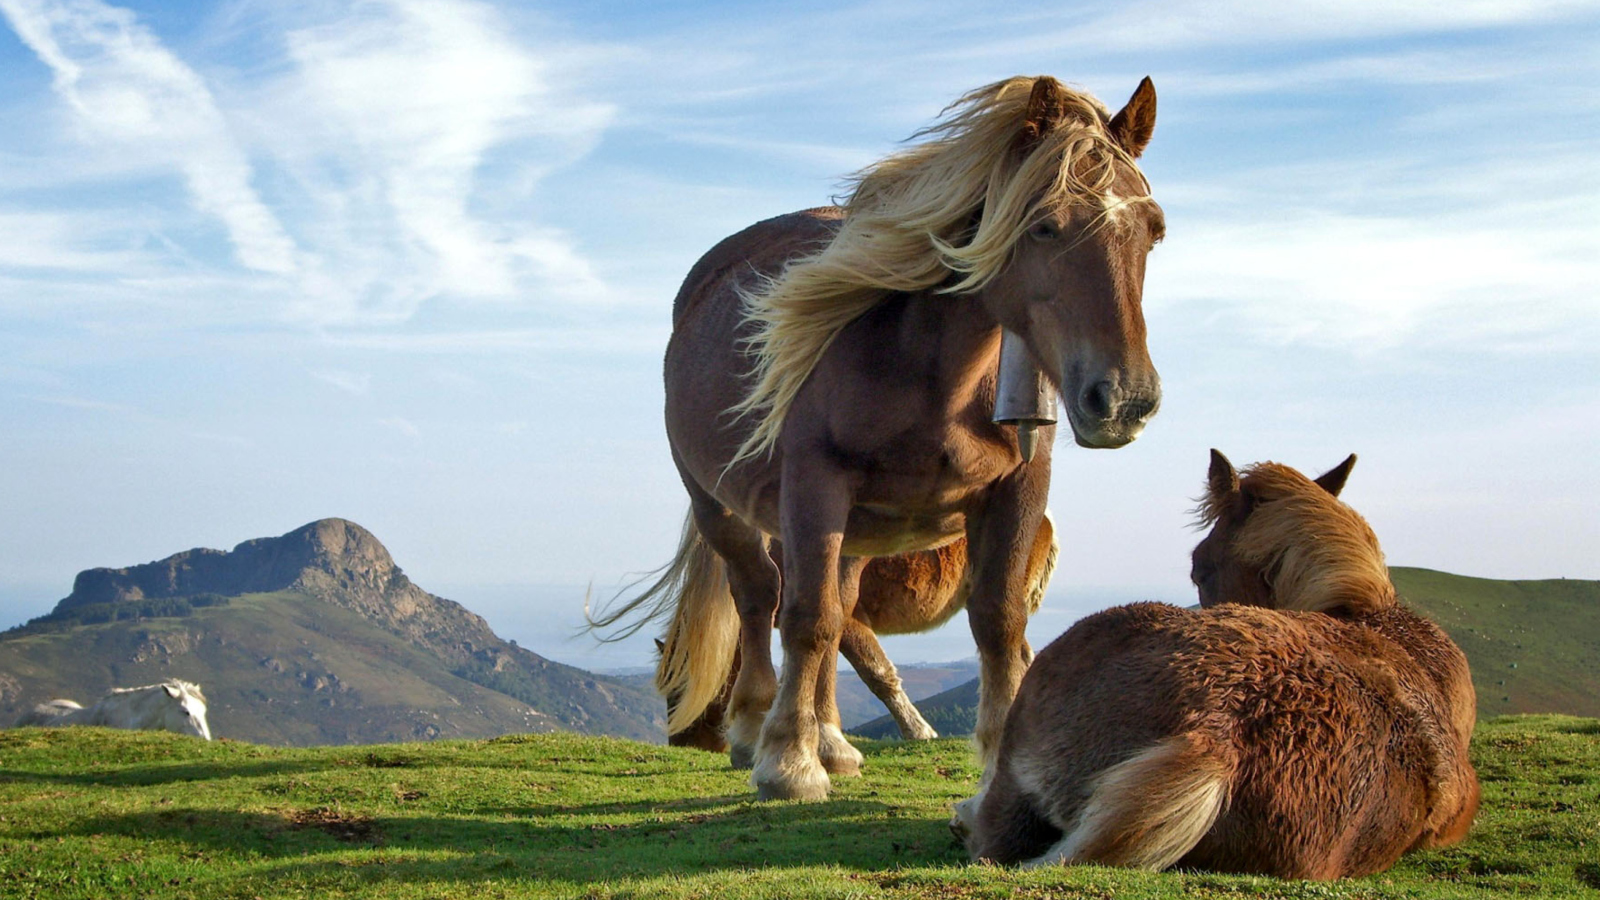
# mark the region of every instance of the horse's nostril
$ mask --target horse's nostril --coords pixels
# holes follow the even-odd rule
[[[1085,389],[1080,399],[1080,408],[1089,415],[1099,419],[1105,419],[1110,417],[1113,409],[1114,401],[1114,389],[1110,381],[1101,381]]]
[[[1125,401],[1119,412],[1121,418],[1128,421],[1142,421],[1150,417],[1153,413],[1157,404],[1154,400],[1143,398],[1136,398]]]

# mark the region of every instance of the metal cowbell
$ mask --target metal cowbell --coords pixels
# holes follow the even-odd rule
[[[993,421],[998,424],[1014,425],[1017,429],[1018,446],[1025,463],[1031,460],[1036,448],[1038,426],[1055,424],[1058,419],[1057,392],[1034,361],[1023,339],[1011,331],[1003,329]]]

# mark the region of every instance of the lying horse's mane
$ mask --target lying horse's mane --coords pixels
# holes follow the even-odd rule
[[[923,140],[855,174],[839,232],[823,250],[791,262],[778,276],[761,281],[744,294],[745,314],[756,330],[746,343],[754,361],[752,390],[730,413],[757,416],[756,426],[729,466],[770,449],[800,388],[840,330],[892,293],[937,290],[954,294],[979,290],[1008,263],[1014,243],[1048,210],[1072,202],[1105,208],[1118,161],[1139,172],[1133,158],[1110,136],[1107,110],[1092,96],[1067,88],[1050,76],[1010,78],[969,92],[945,110],[942,120],[912,136]]]
[[[1395,605],[1396,595],[1377,537],[1363,517],[1326,490],[1291,467],[1265,461],[1247,468],[1240,474],[1238,495],[1251,511],[1231,538],[1231,546],[1243,561],[1262,569],[1275,592],[1277,608],[1318,612],[1345,611],[1352,614],[1372,613]],[[1226,514],[1233,495],[1211,491],[1202,499],[1197,512],[1201,526],[1212,526]]]

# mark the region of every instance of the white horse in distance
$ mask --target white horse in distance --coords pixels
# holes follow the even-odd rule
[[[56,726],[85,725],[142,730],[164,730],[211,739],[207,716],[207,703],[199,686],[189,682],[173,679],[161,683],[139,687],[114,689],[91,707],[86,708],[71,700],[59,699],[40,704],[17,721],[16,726]]]

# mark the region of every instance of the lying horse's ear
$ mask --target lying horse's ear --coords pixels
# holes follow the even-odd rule
[[[1019,139],[1022,148],[1029,148],[1059,123],[1063,115],[1063,99],[1064,89],[1060,82],[1050,76],[1040,76],[1035,79],[1028,102],[1026,116]]]
[[[1214,447],[1210,452],[1211,459],[1208,475],[1208,487],[1211,497],[1214,501],[1239,492],[1240,486],[1238,475],[1230,461]]]
[[[1151,80],[1147,75],[1140,83],[1125,107],[1112,118],[1108,126],[1111,137],[1132,157],[1138,158],[1149,144],[1155,125],[1157,105],[1156,93]]]
[[[1336,498],[1340,494],[1357,459],[1356,455],[1352,453],[1342,462],[1314,480],[1314,482]]]
[[[182,693],[178,687],[170,683],[162,685],[169,696],[175,699],[179,698]]]

